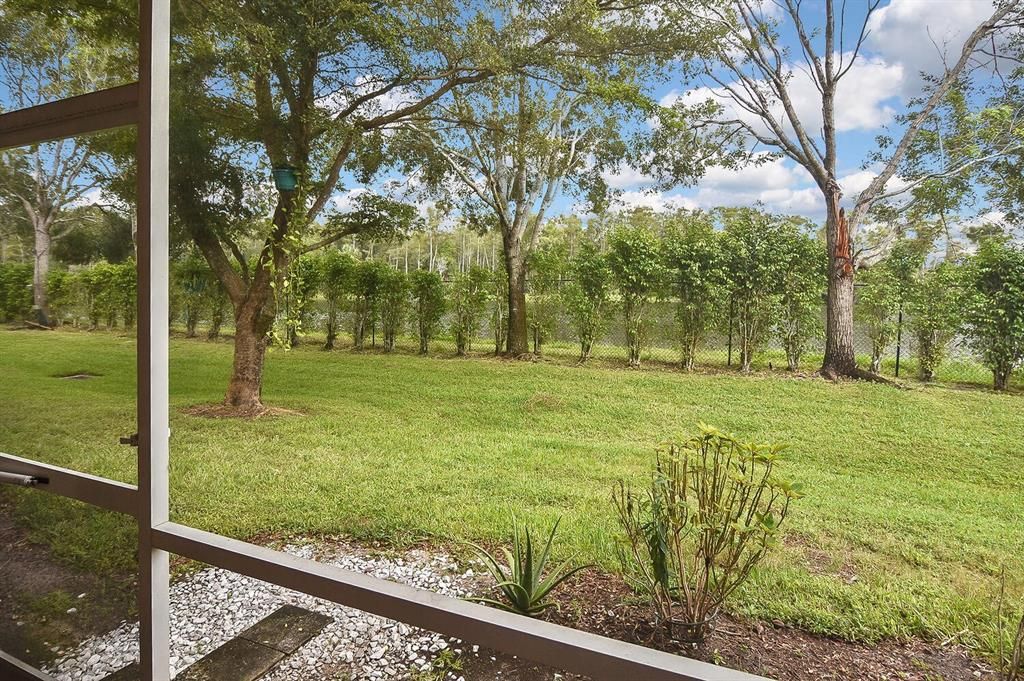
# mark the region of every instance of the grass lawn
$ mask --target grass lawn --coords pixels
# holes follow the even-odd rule
[[[792,443],[784,474],[805,484],[807,495],[794,509],[786,543],[733,600],[734,610],[762,618],[777,618],[813,631],[866,640],[889,636],[959,637],[989,649],[1000,570],[1005,565],[1009,594],[1024,596],[1024,396],[937,387],[901,391],[867,383],[832,384],[812,379],[571,367],[553,364],[318,351],[313,347],[271,352],[266,369],[265,401],[304,413],[249,422],[193,417],[181,412],[190,405],[220,401],[232,358],[229,344],[176,340],[172,343],[172,516],[175,521],[245,539],[266,533],[342,533],[403,543],[421,538],[497,540],[507,537],[510,511],[543,526],[563,515],[558,552],[614,569],[616,528],[609,497],[616,479],[643,482],[658,441],[692,432],[699,419],[754,440]],[[131,482],[135,475],[134,450],[115,444],[134,429],[134,339],[105,333],[1,331],[0,336],[0,450]],[[19,517],[67,559],[93,570],[124,570],[132,565],[132,530],[120,519],[39,493],[21,492],[17,498]],[[87,380],[64,380],[53,376],[83,371],[99,375]]]

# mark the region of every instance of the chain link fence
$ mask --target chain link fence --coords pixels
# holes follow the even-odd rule
[[[545,307],[550,317],[544,329],[530,314],[537,300],[527,296],[529,347],[541,360],[572,364],[579,362],[580,346],[558,293],[545,299]],[[669,299],[651,301],[645,312],[646,340],[640,364],[649,368],[673,369],[681,366],[682,352],[676,315],[677,302]],[[695,371],[739,371],[740,356],[735,309],[722,305],[721,318],[696,352]],[[893,321],[892,339],[880,354],[879,373],[885,376],[911,382],[920,380],[916,345],[910,315],[901,312]],[[962,336],[953,336],[946,344],[945,356],[935,375],[935,382],[990,387],[993,376]],[[606,333],[594,344],[588,362],[600,366],[627,366],[627,347],[625,325],[620,306],[611,305]],[[504,303],[492,297],[471,334],[464,355],[496,355],[503,350],[504,329],[498,332],[497,319],[505,319]],[[787,360],[779,330],[773,329],[753,357],[752,370],[756,372],[787,372]],[[297,340],[300,345],[324,344],[326,319],[322,301],[316,300],[303,318]],[[457,355],[454,314],[448,309],[443,316],[439,330],[429,341],[428,355],[448,357]],[[824,307],[823,303],[819,323],[800,359],[797,372],[809,374],[820,368],[824,350]],[[420,345],[412,307],[404,312],[404,319],[393,352],[418,354]],[[855,318],[854,339],[858,363],[865,368],[871,366],[873,342],[866,324]],[[348,305],[340,318],[340,333],[335,341],[335,350],[353,349],[353,312]],[[379,316],[372,314],[364,341],[364,351],[384,351],[383,332]],[[1014,375],[1017,386],[1024,376]],[[231,333],[230,326],[225,326],[224,333]]]

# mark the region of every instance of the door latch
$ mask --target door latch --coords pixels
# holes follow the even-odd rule
[[[139,447],[139,438],[138,433],[134,433],[130,436],[126,437],[120,437],[119,440],[120,444],[135,447]]]

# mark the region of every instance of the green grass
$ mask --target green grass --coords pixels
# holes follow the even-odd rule
[[[267,533],[342,533],[403,543],[417,538],[495,540],[507,538],[510,512],[541,526],[563,516],[558,552],[615,569],[615,523],[609,497],[616,479],[642,482],[660,439],[691,432],[700,420],[750,439],[792,443],[784,474],[804,483],[808,494],[794,510],[787,542],[733,601],[733,609],[751,615],[785,620],[810,630],[864,640],[909,636],[946,637],[968,629],[961,639],[989,647],[1000,568],[1007,567],[1009,594],[1024,596],[1024,396],[938,387],[902,391],[866,383],[831,384],[813,379],[571,367],[563,364],[323,352],[312,347],[270,352],[265,379],[266,402],[306,414],[247,421],[198,418],[181,413],[186,406],[220,401],[230,367],[229,344],[178,340],[172,341],[172,517],[178,522],[244,539]],[[0,450],[131,482],[135,476],[134,450],[116,444],[119,436],[133,432],[134,340],[101,333],[0,331]],[[95,571],[130,568],[133,548],[131,528],[120,519],[29,491],[18,496],[19,516],[65,558]],[[101,375],[75,382],[52,376],[85,371]]]

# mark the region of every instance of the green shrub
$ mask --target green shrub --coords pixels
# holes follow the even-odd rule
[[[741,371],[750,372],[754,354],[763,348],[780,316],[782,304],[782,286],[787,266],[786,258],[782,257],[791,226],[785,219],[748,208],[720,210],[725,226],[723,234],[725,259],[729,280],[729,292],[733,302]]]
[[[322,268],[316,255],[304,254],[296,258],[289,264],[287,278],[283,280],[283,290],[279,295],[283,303],[281,307],[285,318],[286,334],[286,341],[289,347],[296,347],[299,343],[299,339],[309,325],[313,301],[320,286],[320,277]],[[208,290],[213,289],[212,283]]]
[[[438,273],[425,270],[418,270],[411,273],[411,289],[416,329],[419,341],[419,353],[425,355],[428,351],[430,341],[440,330],[442,318],[445,310],[445,300],[443,280]]]
[[[452,331],[455,336],[457,355],[465,355],[471,348],[472,340],[478,332],[485,313],[490,295],[491,273],[474,265],[466,272],[457,274],[451,282],[450,308],[452,312]]]
[[[33,267],[31,263],[2,263],[0,267],[0,321],[9,321],[27,318],[31,313],[33,302],[32,280],[33,276]]]
[[[722,238],[715,230],[709,216],[703,212],[683,216],[679,223],[666,235],[666,256],[671,292],[677,299],[675,318],[681,354],[680,367],[688,370],[694,368],[697,352],[715,323],[722,305],[723,290],[726,279],[723,267]]]
[[[377,322],[379,314],[379,298],[382,281],[390,268],[383,263],[371,260],[357,262],[353,272],[352,286],[353,298],[352,313],[354,346],[358,350],[364,349],[367,332],[372,332]]]
[[[48,273],[47,284],[47,297],[51,315],[51,321],[59,325],[75,319],[77,301],[74,286],[74,275],[64,269],[53,269]]]
[[[405,273],[395,269],[389,268],[381,279],[380,296],[380,315],[385,352],[390,352],[394,350],[397,337],[403,325],[409,306],[409,299],[410,287],[409,278]]]
[[[626,224],[615,227],[609,237],[609,265],[614,277],[622,302],[629,366],[640,367],[641,353],[647,342],[647,321],[645,315],[646,309],[663,285],[665,272],[662,256],[662,244],[656,233],[645,224]]]
[[[944,262],[921,273],[915,281],[908,305],[910,316],[910,327],[914,334],[920,379],[924,381],[934,380],[937,371],[947,353],[947,347],[960,326],[962,313],[959,288],[961,273],[960,265],[949,262]]]
[[[749,576],[756,565],[777,542],[781,526],[788,515],[791,501],[800,497],[799,486],[781,480],[773,473],[784,446],[744,443],[701,423],[701,434],[682,443],[667,443],[658,453],[651,487],[640,495],[620,483],[611,496],[625,537],[620,553],[625,573],[633,585],[650,597],[658,621],[673,634],[694,642],[702,641],[725,601]]]
[[[594,244],[585,242],[570,263],[570,281],[563,290],[563,302],[569,318],[569,323],[580,344],[580,363],[586,362],[590,357],[594,344],[608,329],[612,290],[612,273],[606,256],[600,252]]]
[[[965,319],[966,332],[973,348],[981,355],[983,363],[992,371],[995,390],[1006,390],[1013,370],[1024,362],[1024,248],[998,239],[991,238],[984,240],[966,268],[965,285],[968,292]]]
[[[208,290],[212,283],[213,274],[204,258],[195,253],[189,253],[186,257],[174,262],[171,268],[171,286],[177,291],[172,296],[176,302],[175,307],[179,309],[184,319],[187,337],[196,337],[198,325],[204,313],[208,299]]]
[[[783,236],[784,247],[780,254],[783,261],[783,271],[781,281],[780,313],[778,322],[779,336],[787,357],[787,363],[789,371],[796,371],[810,339],[823,336],[822,304],[826,292],[827,272],[827,261],[824,248],[806,231],[801,229],[795,224],[786,225]]]
[[[507,341],[509,318],[509,301],[507,272],[503,263],[500,268],[496,269],[491,273],[490,282],[491,315],[490,326],[495,344],[495,355],[500,355],[504,352]]]
[[[555,605],[548,597],[552,591],[570,577],[589,566],[581,566],[570,569],[570,561],[565,561],[545,574],[553,542],[560,520],[555,523],[543,545],[535,551],[530,527],[521,528],[513,518],[513,550],[502,549],[507,565],[503,564],[485,549],[475,544],[471,544],[484,562],[504,600],[500,601],[487,598],[476,598],[472,600],[490,604],[505,610],[529,616],[534,616]]]
[[[556,242],[546,242],[530,254],[528,267],[529,279],[530,304],[528,308],[530,329],[533,339],[533,353],[538,356],[543,355],[543,344],[556,331],[559,311],[559,288],[565,264],[565,255],[563,246]]]
[[[356,261],[350,253],[331,248],[325,253],[320,261],[321,270],[320,279],[321,292],[325,301],[325,328],[326,334],[325,349],[330,350],[334,348],[341,322],[341,316],[344,311],[348,297],[352,290]]]

